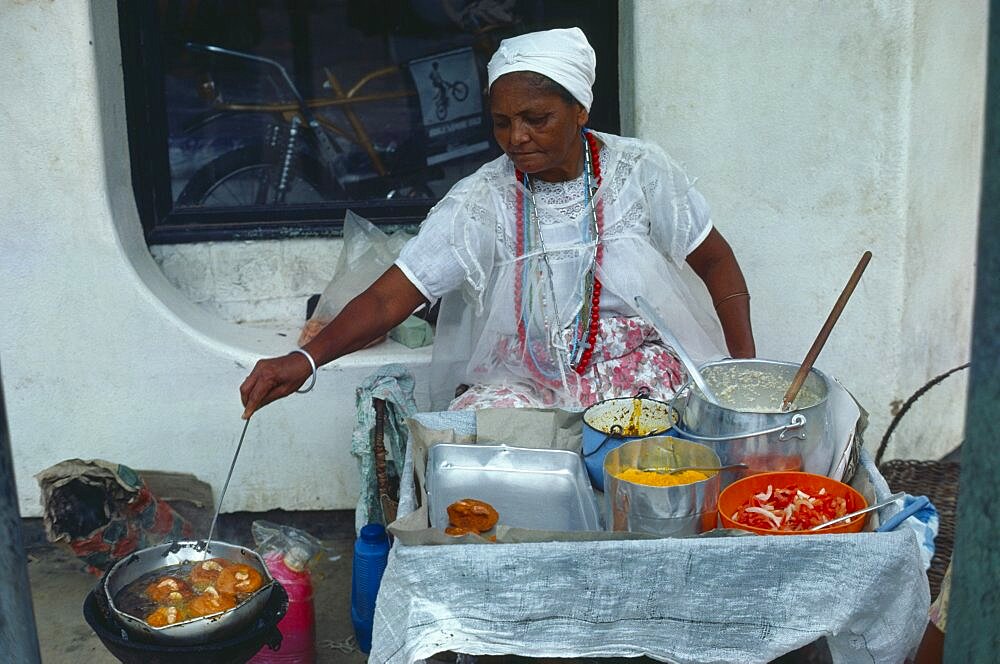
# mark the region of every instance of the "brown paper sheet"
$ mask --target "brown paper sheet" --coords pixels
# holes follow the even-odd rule
[[[503,444],[517,447],[579,451],[582,445],[582,412],[572,412],[559,409],[510,409],[486,408],[475,412],[478,444],[498,445]]]

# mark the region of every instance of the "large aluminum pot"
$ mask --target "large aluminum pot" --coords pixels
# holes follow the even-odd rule
[[[738,479],[757,472],[790,470],[829,475],[833,468],[836,445],[828,430],[828,378],[816,369],[811,369],[789,413],[780,411],[782,399],[799,368],[798,364],[758,359],[731,359],[706,364],[699,369],[721,404],[710,403],[697,387],[689,382],[683,386],[671,404],[678,415],[674,430],[677,436],[710,446],[717,452],[723,465],[742,463],[749,465],[746,471],[723,471],[722,488]]]
[[[108,570],[101,582],[103,597],[111,617],[134,638],[159,643],[177,645],[205,644],[224,638],[252,626],[267,602],[275,582],[262,559],[256,552],[241,546],[212,540],[206,555],[203,542],[179,541],[140,550],[120,560]],[[224,613],[191,619],[162,627],[152,627],[139,616],[132,616],[117,608],[114,599],[119,592],[134,580],[159,568],[213,557],[225,558],[254,568],[262,575],[263,585],[240,605]]]
[[[583,415],[582,454],[593,486],[600,491],[604,491],[604,460],[607,453],[626,442],[666,433],[672,425],[670,404],[649,398],[643,392],[633,397],[613,398],[597,402],[585,410]],[[634,426],[637,431],[629,432],[630,425]]]
[[[651,486],[622,480],[615,476],[626,468],[670,468],[688,466],[719,467],[719,456],[705,445],[668,436],[659,436],[627,442],[608,453],[604,462],[605,495],[608,505],[608,529],[615,531],[639,532],[669,537],[695,535],[713,529],[716,524],[720,480],[718,472],[706,472],[707,479],[689,484],[673,486]]]

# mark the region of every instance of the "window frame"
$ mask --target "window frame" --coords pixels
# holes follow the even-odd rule
[[[118,10],[128,139],[132,185],[145,238],[148,245],[312,237],[336,237],[342,235],[344,217],[349,208],[388,231],[400,228],[416,229],[435,202],[407,203],[396,200],[390,203],[377,199],[306,205],[287,205],[241,209],[185,208],[175,209],[171,188],[169,159],[167,110],[164,85],[164,63],[158,47],[143,47],[160,41],[155,3],[118,0]],[[608,102],[603,123],[595,129],[617,133],[621,125],[618,105],[618,22],[620,14],[617,4],[591,0],[600,6],[613,5],[614,30],[609,33],[614,48],[603,44],[599,67],[605,78],[614,78],[603,83],[599,75],[594,96],[603,95]]]

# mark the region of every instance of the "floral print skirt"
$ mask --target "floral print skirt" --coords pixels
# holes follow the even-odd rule
[[[601,319],[594,353],[590,365],[580,378],[578,399],[580,406],[586,407],[604,399],[633,396],[642,388],[647,388],[650,398],[668,400],[688,378],[679,360],[662,342],[652,325],[638,317],[613,316]],[[544,407],[566,406],[566,399],[557,391],[529,382],[510,382],[502,384],[476,384],[455,398],[449,406],[449,410],[461,410],[485,408]]]

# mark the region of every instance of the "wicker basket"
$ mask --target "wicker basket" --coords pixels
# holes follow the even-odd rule
[[[954,542],[960,474],[960,463],[946,460],[906,460],[896,459],[881,463],[891,435],[904,415],[923,394],[952,374],[968,367],[966,363],[935,377],[909,397],[891,422],[881,441],[875,457],[875,463],[893,491],[902,491],[914,495],[926,495],[934,505],[939,515],[939,529],[935,541],[935,553],[927,573],[932,599],[937,597],[941,583],[951,558]]]

